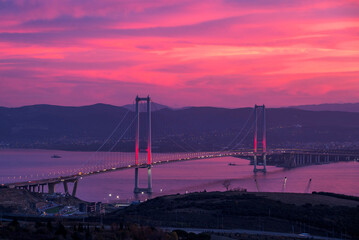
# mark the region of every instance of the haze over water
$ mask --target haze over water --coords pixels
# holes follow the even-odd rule
[[[287,170],[280,168],[268,166],[266,174],[261,173],[253,174],[253,169],[248,160],[231,157],[222,157],[220,158],[206,159],[157,165],[152,168],[153,184],[153,196],[199,191],[224,191],[223,182],[227,179],[231,181],[230,188],[244,188],[250,191],[277,192],[283,191],[284,178],[287,177],[286,192],[295,192],[302,193],[306,191],[309,179],[312,179],[309,191],[324,191],[359,196],[359,190],[356,184],[359,180],[359,162],[342,162],[323,165],[315,165]],[[17,176],[16,182],[21,174],[23,181],[40,178],[42,173],[54,171],[64,171],[81,167],[93,153],[89,152],[72,152],[53,150],[0,150],[0,178],[2,183],[14,181],[13,176]],[[80,180],[78,186],[77,197],[87,201],[98,201],[107,202],[116,201],[118,196],[120,201],[130,201],[134,199],[133,191],[134,185],[134,169],[130,169],[89,176]],[[147,182],[147,169],[140,169],[140,187],[146,187]],[[55,186],[57,191],[63,191],[62,183]],[[50,158],[54,154],[62,155],[62,158]],[[235,163],[235,166],[229,166],[228,163]],[[258,189],[255,183],[255,177],[258,183]],[[70,184],[70,192],[72,189],[72,184]],[[143,194],[142,198],[148,197]]]

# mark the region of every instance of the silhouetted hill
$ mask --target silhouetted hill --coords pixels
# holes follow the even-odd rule
[[[123,107],[101,104],[80,107],[69,107],[46,105],[37,105],[14,108],[0,108],[0,142],[3,146],[33,148],[49,148],[73,150],[96,150],[113,131],[121,120],[122,122],[109,140],[108,146],[116,145],[115,150],[125,150],[129,151],[134,148],[135,124],[135,113]],[[253,108],[247,108],[232,109],[208,107],[192,107],[178,110],[163,108],[152,113],[152,131],[154,151],[178,151],[215,150],[227,147],[231,148],[241,141],[240,147],[251,147],[253,142]],[[301,147],[358,148],[359,142],[359,113],[349,112],[319,111],[307,111],[291,108],[274,108],[267,110],[267,140],[269,147]],[[141,139],[145,139],[146,124],[143,112],[141,118]],[[235,136],[239,133],[249,116],[252,116],[247,125],[241,133],[236,141],[229,145]],[[118,138],[122,138],[117,145]]]
[[[294,108],[299,109],[313,111],[335,111],[354,112],[359,112],[359,103],[345,103],[341,104],[338,103],[334,104],[328,104],[308,105],[292,106],[289,108]]]
[[[168,106],[160,104],[153,102],[151,102],[151,111],[157,111],[162,109],[169,108]],[[128,104],[121,107],[128,109],[132,111],[135,111],[136,107],[135,109],[135,104]],[[140,111],[147,111],[147,107],[146,103],[145,102],[141,102],[140,105]],[[145,103],[146,104],[143,104],[141,103]]]
[[[44,141],[52,139],[74,139],[85,136],[85,137],[101,139],[105,131],[107,134],[118,120],[127,110],[123,108],[102,104],[95,104],[95,105],[79,107],[68,107],[48,105],[36,105],[17,108],[4,108],[0,109],[0,139],[4,142],[25,142]]]

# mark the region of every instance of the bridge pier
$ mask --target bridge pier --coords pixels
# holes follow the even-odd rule
[[[49,183],[47,184],[48,186],[48,193],[50,194],[54,194],[55,192],[55,183]]]
[[[148,168],[148,192],[151,193],[152,193],[152,178],[151,169],[151,165],[149,165]]]
[[[64,190],[65,194],[69,194],[68,188],[67,181],[65,181],[63,182]]]
[[[139,178],[138,172],[139,170],[137,166],[135,169],[135,186],[134,191],[135,193],[138,192],[138,188]]]
[[[70,193],[68,183],[71,182],[73,183],[73,187],[71,196],[75,197],[76,196],[78,184],[79,178],[75,178],[77,179],[72,179],[65,181],[63,181],[64,191],[66,195],[70,195]]]
[[[134,193],[136,194],[143,193],[141,192],[151,194],[152,192],[152,173],[151,169],[152,167],[151,165],[147,165],[147,176],[148,181],[147,188],[140,188],[139,185],[139,169],[137,166],[135,169],[135,184]]]
[[[76,195],[78,183],[79,179],[76,179],[74,182],[73,191],[72,192],[72,196],[75,197]]]

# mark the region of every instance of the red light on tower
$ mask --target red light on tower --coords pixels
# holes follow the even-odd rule
[[[254,145],[254,152],[257,152],[257,136],[255,136]]]

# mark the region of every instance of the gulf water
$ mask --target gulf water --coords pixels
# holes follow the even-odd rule
[[[224,181],[229,182],[228,189],[247,189],[247,191],[276,192],[296,192],[300,193],[316,191],[324,191],[359,196],[359,189],[357,184],[359,180],[359,162],[341,162],[322,165],[312,165],[288,170],[268,165],[266,174],[261,173],[253,174],[253,167],[248,160],[232,157],[220,157],[209,159],[203,159],[157,165],[152,167],[153,195],[149,196],[140,193],[138,197],[133,194],[135,169],[130,169],[103,173],[85,177],[79,180],[77,195],[80,199],[91,201],[114,202],[114,201],[129,202],[137,198],[147,198],[162,195],[201,191],[225,191]],[[95,154],[91,152],[79,152],[51,150],[0,150],[0,183],[27,181],[58,176],[63,176],[77,172],[97,162],[93,162],[89,160]],[[147,187],[147,169],[140,169],[140,187]],[[56,191],[63,192],[63,184],[57,184]],[[128,162],[133,162],[132,155],[128,155]],[[58,155],[62,158],[52,158],[53,155]],[[108,159],[112,164],[116,164],[113,159]],[[71,192],[72,186],[71,182],[69,186]]]

